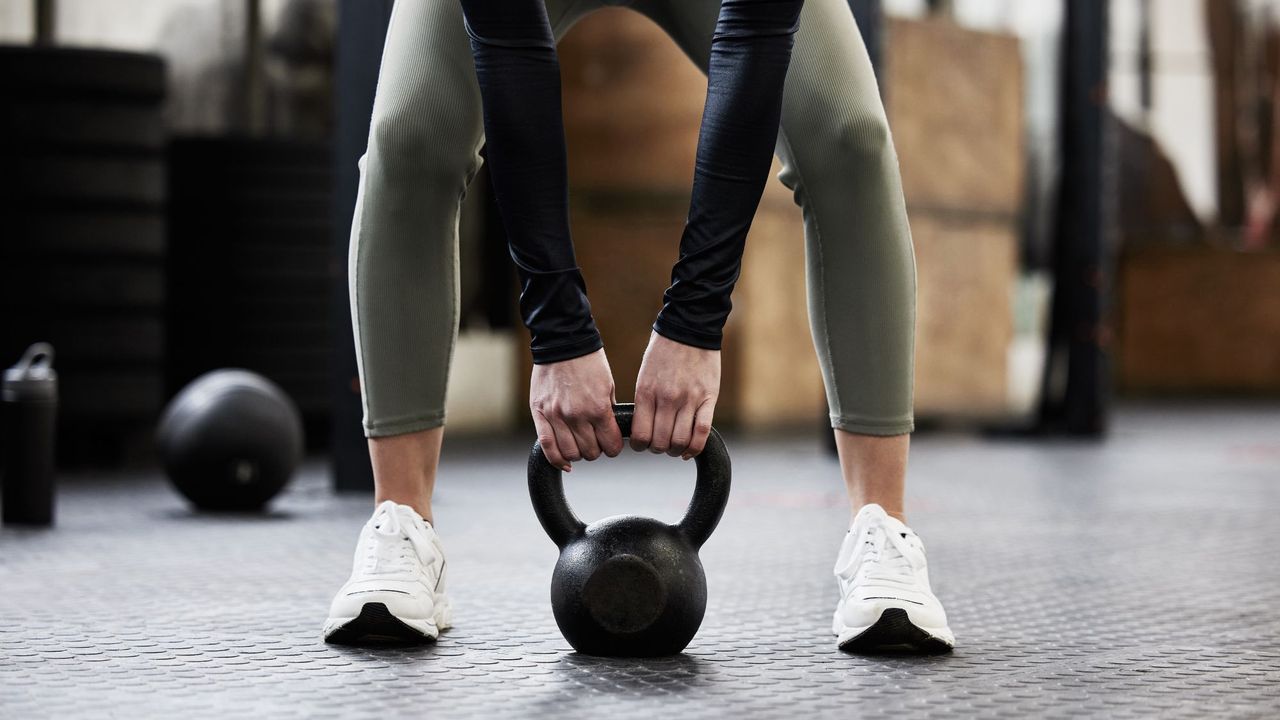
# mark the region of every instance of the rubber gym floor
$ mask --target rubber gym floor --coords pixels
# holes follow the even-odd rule
[[[346,577],[357,531],[371,509],[369,498],[331,494],[323,461],[312,461],[266,517],[194,515],[156,473],[64,477],[56,530],[0,532],[0,717],[316,718],[321,717],[894,717],[1278,717],[1280,711],[1280,407],[1190,407],[1132,406],[1119,411],[1108,442],[1015,440],[935,433],[916,435],[909,485],[910,519],[928,545],[935,589],[948,608],[959,647],[946,657],[852,656],[838,652],[828,631],[836,596],[830,570],[847,519],[837,466],[817,438],[726,437],[734,460],[734,492],[721,526],[702,551],[711,597],[702,630],[682,656],[643,660],[601,659],[574,654],[559,635],[549,608],[548,584],[556,553],[530,511],[523,472],[528,443],[519,438],[446,442],[436,511],[450,561],[456,627],[434,645],[414,649],[337,647],[321,643],[319,633],[330,596]],[[565,481],[572,503],[585,518],[635,512],[675,521],[692,486],[692,463],[628,452],[619,459],[582,465]]]

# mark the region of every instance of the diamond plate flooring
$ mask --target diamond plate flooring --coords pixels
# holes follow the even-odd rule
[[[935,589],[948,608],[959,646],[950,656],[860,657],[840,654],[828,632],[836,591],[829,572],[847,519],[837,466],[816,438],[728,437],[735,472],[733,495],[721,526],[702,551],[711,597],[702,630],[681,657],[645,660],[605,660],[576,655],[559,636],[549,608],[548,582],[556,554],[529,509],[523,470],[527,445],[518,439],[447,443],[436,511],[451,565],[456,627],[435,645],[418,649],[355,649],[325,645],[318,636],[330,597],[346,576],[357,531],[371,508],[368,498],[331,495],[322,463],[312,463],[265,517],[193,515],[156,474],[69,477],[63,484],[56,530],[0,530],[0,717],[333,718],[360,717],[781,717],[1278,717],[1280,706],[1280,407],[1239,407],[1128,406],[1119,415],[1109,442],[1041,442],[939,434],[916,436],[908,498],[912,523],[928,544]],[[582,465],[565,481],[572,503],[583,518],[633,512],[677,520],[692,484],[692,464],[628,452],[622,458]]]

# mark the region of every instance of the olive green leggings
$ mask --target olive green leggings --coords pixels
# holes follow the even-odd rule
[[[367,436],[376,437],[413,432],[443,425],[447,378],[459,321],[458,226],[461,202],[482,161],[482,104],[458,0],[396,0],[383,56],[367,151],[360,163],[361,175],[350,248],[350,292]],[[787,78],[777,153],[784,167],[778,178],[792,192],[803,213],[810,327],[823,376],[832,426],[861,434],[894,435],[911,432],[915,291],[914,258],[896,157],[871,65],[846,0],[806,0]],[[720,0],[545,0],[557,39],[592,10],[611,5],[627,5],[654,20],[705,73]]]

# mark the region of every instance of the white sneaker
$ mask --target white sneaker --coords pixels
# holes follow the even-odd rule
[[[388,500],[380,504],[362,530],[354,558],[352,574],[333,600],[324,629],[324,639],[329,642],[348,644],[387,642],[427,642],[436,640],[440,632],[451,626],[451,608],[446,595],[446,565],[440,540],[432,526],[410,507]]]
[[[842,594],[833,619],[833,630],[841,651],[868,652],[901,649],[922,652],[946,652],[954,646],[954,639],[941,604],[931,591],[923,545],[919,537],[903,523],[889,515],[878,504],[868,504],[859,511],[843,542],[834,570]]]

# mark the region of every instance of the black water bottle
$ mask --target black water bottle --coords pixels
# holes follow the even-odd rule
[[[29,348],[17,365],[5,370],[0,388],[0,443],[4,458],[0,466],[1,503],[4,524],[52,525],[54,514],[55,464],[54,446],[57,403],[57,376],[52,367],[53,347],[46,343],[36,343]]]

